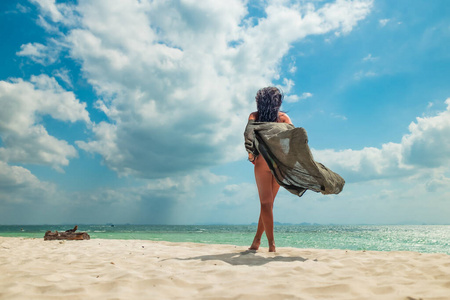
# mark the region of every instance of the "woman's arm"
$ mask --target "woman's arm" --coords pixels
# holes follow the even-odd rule
[[[279,119],[281,124],[282,123],[287,123],[293,125],[292,121],[291,120],[287,114],[283,113],[280,112]]]
[[[255,164],[255,160],[256,158],[252,153],[248,153],[248,159],[251,163]],[[257,112],[252,112],[249,117],[248,120],[256,120]]]

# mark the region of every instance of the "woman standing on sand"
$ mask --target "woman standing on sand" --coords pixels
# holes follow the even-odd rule
[[[246,149],[249,154],[248,159],[254,164],[255,176],[261,207],[257,231],[250,250],[257,250],[260,245],[262,235],[265,230],[269,245],[269,252],[275,252],[275,247],[273,229],[273,203],[278,191],[281,186],[291,193],[300,197],[308,190],[324,194],[340,194],[345,184],[345,180],[338,174],[329,169],[320,163],[315,161],[308,145],[308,137],[305,128],[296,128],[286,114],[279,111],[282,103],[283,96],[279,89],[272,87],[267,87],[258,91],[256,97],[257,111],[250,114],[244,135]]]
[[[260,245],[262,235],[265,230],[268,241],[269,247],[269,252],[275,252],[275,245],[273,229],[273,206],[274,200],[280,187],[272,174],[270,169],[264,158],[260,155],[255,155],[249,152],[248,160],[254,164],[255,178],[258,190],[261,207],[257,230],[252,244],[249,249],[252,250],[258,250]],[[283,95],[277,87],[267,87],[259,90],[256,95],[257,111],[250,114],[249,119],[258,122],[271,122],[292,124],[291,120],[286,114],[279,111],[283,100]]]

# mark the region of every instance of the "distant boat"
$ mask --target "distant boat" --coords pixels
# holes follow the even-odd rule
[[[109,226],[113,227],[116,225],[112,224]]]

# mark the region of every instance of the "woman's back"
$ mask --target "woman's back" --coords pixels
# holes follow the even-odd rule
[[[292,124],[292,123],[289,117],[286,113],[280,112],[279,111],[278,116],[277,123],[285,123]],[[256,111],[254,112],[252,112],[249,117],[249,120],[255,120],[255,122],[258,118],[258,112]]]

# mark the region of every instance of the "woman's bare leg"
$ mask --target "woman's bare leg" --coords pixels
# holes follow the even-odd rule
[[[274,201],[276,196],[279,190],[280,186],[277,182],[275,178],[275,177],[272,176],[272,185],[273,199],[273,203]]]
[[[250,246],[249,250],[258,250],[260,245],[262,235],[264,232],[264,226],[262,220],[261,213],[260,213],[257,230],[253,241],[251,246]],[[273,195],[272,206],[273,204],[276,196],[280,187],[280,186],[276,181],[274,177],[273,176],[272,185],[272,191]]]
[[[270,252],[275,252],[275,248],[273,230],[273,205],[276,194],[279,188],[278,184],[274,185],[274,179],[272,174],[267,164],[262,157],[257,157],[255,165],[255,177],[260,199],[261,207],[260,216],[260,220],[257,231],[254,242],[252,249],[256,248],[258,241],[260,242],[261,236],[263,231],[260,229],[264,229],[268,240]]]
[[[264,227],[261,216],[261,213],[260,213],[257,230],[253,241],[249,249],[250,250],[258,250],[260,245],[262,235],[264,232]]]

